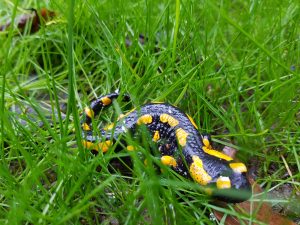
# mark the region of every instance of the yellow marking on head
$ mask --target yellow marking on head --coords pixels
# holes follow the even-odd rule
[[[135,149],[136,148],[132,145],[129,145],[125,148],[129,151],[134,151]]]
[[[87,131],[91,130],[90,126],[86,123],[83,123],[82,125],[82,129],[85,131]]]
[[[118,120],[119,120],[125,117],[125,114],[120,114],[117,119]]]
[[[203,147],[203,151],[208,154],[214,156],[218,158],[223,159],[227,161],[229,161],[233,160],[232,158],[227,155],[216,150],[210,149],[204,146]]]
[[[189,169],[191,177],[198,183],[202,185],[207,185],[212,179],[212,177],[207,173],[203,167],[203,164],[201,159],[197,156],[193,156],[192,159],[193,159],[193,163],[191,164]]]
[[[186,114],[193,126],[197,129],[198,129],[198,128],[192,117],[190,115]]]
[[[148,124],[152,123],[152,116],[150,114],[146,114],[144,115],[139,118],[138,117],[137,124],[139,125],[144,124]]]
[[[204,192],[208,195],[212,195],[213,193],[213,189],[208,187],[206,188],[204,188]]]
[[[225,177],[221,176],[217,179],[216,184],[218,189],[227,189],[231,188],[231,182],[229,178],[230,177]]]
[[[93,118],[94,114],[94,111],[88,107],[85,107],[84,111],[85,111],[86,116],[90,117],[88,118]]]
[[[103,128],[103,130],[108,131],[108,130],[112,130],[115,125],[116,124],[112,123],[107,125]]]
[[[234,172],[239,173],[247,172],[247,166],[246,168],[245,164],[241,163],[230,163],[229,165],[233,170]]]
[[[175,131],[178,142],[181,146],[185,146],[186,144],[188,133],[181,128],[177,128],[179,129],[175,129],[177,130]]]
[[[95,143],[87,141],[83,141],[82,143],[85,148],[98,151],[98,153],[100,149],[103,153],[104,153],[108,151],[109,147],[112,146],[113,142],[110,140],[108,140],[103,142],[97,143]]]
[[[204,146],[208,148],[209,149],[211,149],[211,145],[209,139],[207,137],[203,137],[202,141],[203,141]]]
[[[101,100],[102,104],[105,106],[109,105],[113,102],[112,101],[109,97],[105,96],[106,97],[102,97]]]
[[[162,156],[161,159],[162,164],[169,166],[177,167],[175,166],[177,166],[177,162],[176,162],[175,158],[174,158],[171,156]]]
[[[148,166],[148,160],[146,158],[144,161],[144,165],[147,166]]]
[[[214,190],[212,188],[208,187],[207,187],[203,189],[206,194],[208,195],[212,195],[214,192]]]
[[[94,145],[94,143],[87,141],[83,140],[82,143],[84,147],[88,149],[92,149],[92,148]]]
[[[98,149],[102,150],[103,153],[107,152],[107,150],[108,150],[111,145],[112,147],[113,142],[110,140],[108,140],[97,144]]]
[[[160,121],[164,123],[168,123],[171,127],[174,127],[178,125],[179,123],[179,121],[173,117],[167,114],[161,114],[160,117]]]
[[[153,141],[156,142],[160,139],[160,135],[159,131],[156,130],[154,133],[153,137]]]
[[[135,108],[133,108],[133,109],[124,114],[120,114],[118,118],[116,119],[119,120],[123,118],[126,117],[131,113],[137,109]]]

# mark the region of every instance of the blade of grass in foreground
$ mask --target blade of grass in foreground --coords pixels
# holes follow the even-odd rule
[[[76,141],[80,152],[82,152],[81,137],[81,132],[80,130],[78,110],[76,106],[75,91],[76,89],[77,91],[76,84],[76,80],[74,68],[73,45],[74,45],[73,40],[73,36],[74,16],[74,12],[75,0],[69,0],[68,23],[67,29],[68,33],[68,38],[67,47],[68,51],[67,55],[68,63],[68,72],[69,70],[68,83],[69,86],[68,91],[68,96],[67,109],[65,125],[64,136],[68,136],[68,132],[69,118],[72,112],[73,117],[73,121],[75,129]]]

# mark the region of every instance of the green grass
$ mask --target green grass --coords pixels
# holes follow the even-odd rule
[[[113,104],[118,111],[127,111],[132,105],[137,106],[150,101],[166,101],[176,105],[191,115],[204,132],[214,133],[213,140],[217,143],[235,147],[238,151],[238,158],[250,166],[256,160],[257,181],[268,194],[275,188],[290,186],[290,198],[263,196],[263,201],[278,204],[296,205],[297,194],[300,188],[299,136],[300,108],[300,88],[299,4],[292,1],[269,1],[263,3],[259,1],[140,1],[54,0],[46,4],[34,0],[18,1],[5,0],[0,3],[0,24],[25,12],[24,8],[37,8],[46,7],[57,12],[58,16],[48,25],[32,35],[15,36],[13,29],[0,34],[0,90],[1,94],[0,115],[1,119],[0,154],[0,224],[113,224],[213,224],[210,215],[213,209],[255,222],[254,216],[241,215],[232,208],[224,209],[213,205],[194,183],[180,178],[166,168],[164,174],[157,173],[152,165],[160,162],[148,153],[150,147],[147,141],[141,144],[135,143],[147,159],[149,165],[145,166],[135,153],[131,154],[134,162],[131,177],[108,169],[110,159],[119,157],[127,152],[116,153],[112,152],[95,157],[81,147],[80,115],[81,109],[97,96],[120,89],[122,93],[129,93],[132,99],[131,105]],[[101,117],[104,121],[112,121],[117,117],[110,110]],[[300,211],[296,207],[287,214],[292,218],[299,217]],[[138,43],[138,34],[144,34],[148,39],[143,46]],[[132,45],[127,49],[124,42],[127,36],[131,39]],[[253,201],[259,200],[259,196],[253,196]],[[159,47],[160,51],[156,52],[154,47]]]

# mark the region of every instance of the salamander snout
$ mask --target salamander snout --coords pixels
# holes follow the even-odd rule
[[[227,177],[230,182],[230,187],[224,188],[222,188],[218,187],[218,183],[217,181],[217,186],[218,188],[213,192],[213,196],[214,196],[223,201],[234,203],[242,202],[245,201],[250,198],[252,194],[251,187],[251,186],[246,176],[245,172],[242,173],[238,172],[234,172],[228,177]]]

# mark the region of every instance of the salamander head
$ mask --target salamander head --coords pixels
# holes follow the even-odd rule
[[[194,155],[192,157],[189,169],[190,175],[196,182],[205,187],[207,187],[207,192],[217,199],[222,200],[228,202],[241,202],[246,200],[251,197],[251,187],[247,179],[246,175],[247,167],[242,163],[237,163],[232,160],[228,161],[224,159],[218,158],[212,156],[206,155],[201,158],[201,156]]]
[[[213,192],[212,195],[218,199],[224,201],[234,203],[242,202],[247,200],[251,197],[252,193],[251,190],[251,186],[246,176],[246,172],[241,172],[232,170],[232,171],[229,176],[220,176],[216,181],[216,188]]]
[[[246,176],[247,169],[244,163],[235,162],[232,158],[216,150],[212,149],[208,139],[193,139],[190,137],[187,142],[185,148],[185,157],[189,166],[189,172],[192,179],[204,187],[207,187],[207,193],[218,199],[228,202],[241,202],[251,198],[251,186]],[[202,148],[198,149],[200,145]]]

